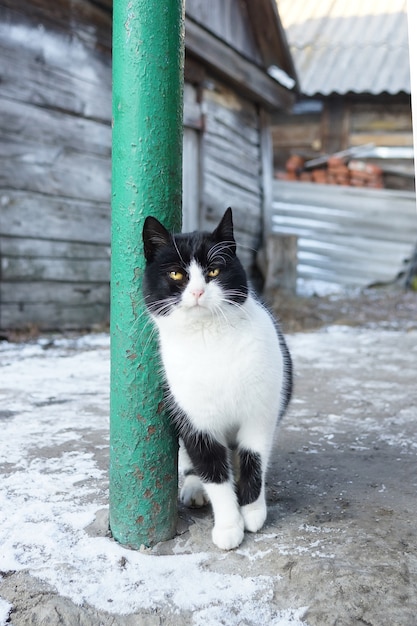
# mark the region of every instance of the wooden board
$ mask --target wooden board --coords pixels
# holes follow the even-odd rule
[[[0,329],[8,330],[15,329],[36,328],[41,331],[56,330],[68,330],[91,329],[106,326],[109,320],[109,303],[101,304],[94,300],[91,304],[71,306],[65,302],[65,293],[61,293],[61,288],[58,287],[56,300],[50,303],[40,302],[36,303],[10,304],[3,301],[0,314]]]
[[[93,307],[96,303],[109,308],[109,293],[110,289],[109,282],[105,283],[80,282],[76,283],[58,283],[55,281],[44,281],[40,283],[23,281],[19,283],[19,290],[17,291],[13,283],[3,282],[0,286],[0,292],[2,305],[7,306],[16,305],[22,310],[29,306],[40,305],[52,305],[56,304],[60,301],[63,307]],[[57,290],[61,296],[57,299]]]
[[[95,202],[68,198],[57,195],[53,196],[35,192],[20,191],[4,187],[0,192],[1,213],[0,228],[0,235],[46,240],[57,240],[76,241],[109,245],[110,239],[110,205],[106,202]]]

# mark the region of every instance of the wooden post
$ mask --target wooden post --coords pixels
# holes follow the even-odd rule
[[[270,233],[267,238],[266,243],[266,262],[265,283],[264,287],[265,291],[278,290],[287,293],[295,294],[297,281],[297,235]]]

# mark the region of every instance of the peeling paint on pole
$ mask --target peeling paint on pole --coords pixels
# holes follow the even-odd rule
[[[170,229],[179,230],[181,225],[183,62],[184,38],[184,9],[182,0],[116,0],[113,6],[113,111],[111,341],[110,498],[110,527],[116,540],[131,547],[149,546],[174,536],[176,527],[177,495],[177,445],[174,433],[164,409],[156,341],[142,301],[141,288],[145,262],[142,249],[142,226],[147,215],[154,215]]]

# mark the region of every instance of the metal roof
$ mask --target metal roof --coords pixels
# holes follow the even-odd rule
[[[308,96],[350,93],[395,94],[401,92],[410,93],[410,81],[406,0],[277,0],[278,11],[287,36],[300,84],[301,93]]]

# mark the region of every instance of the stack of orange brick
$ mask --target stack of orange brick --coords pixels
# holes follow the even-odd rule
[[[324,165],[316,168],[308,169],[304,169],[305,165],[305,159],[298,155],[293,155],[287,160],[285,172],[277,172],[277,178],[284,180],[348,186],[376,188],[384,188],[382,169],[376,165],[357,160],[345,161],[347,160],[336,156],[332,156],[328,158]]]
[[[357,160],[351,160],[348,164],[350,175],[350,185],[359,187],[382,188],[384,187],[382,171],[381,168],[376,165]]]

